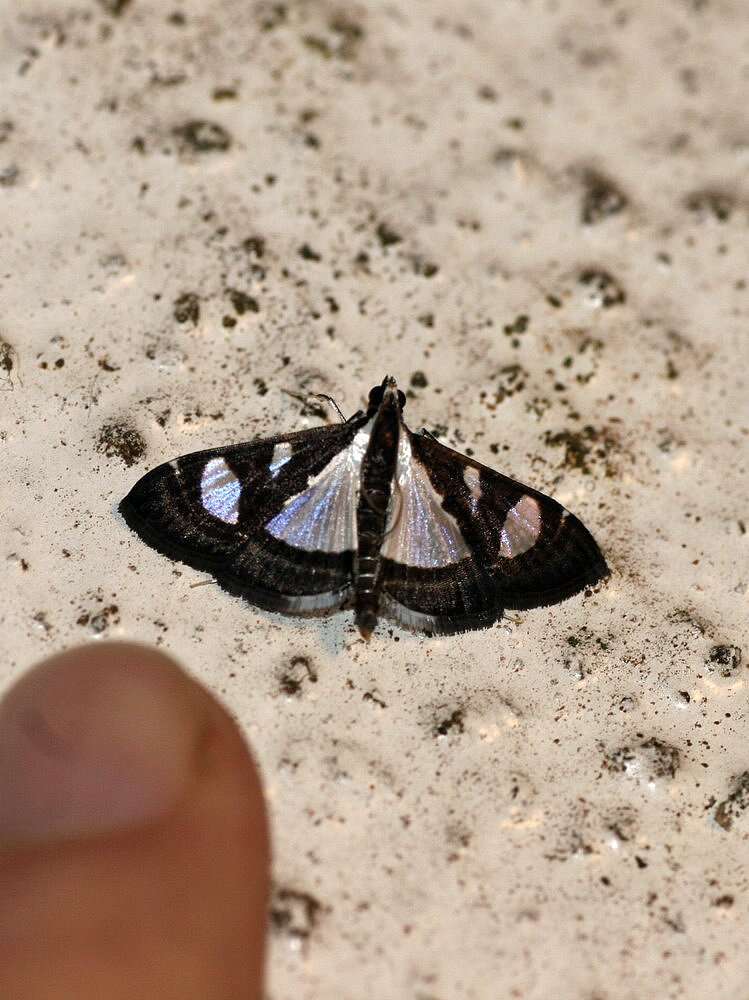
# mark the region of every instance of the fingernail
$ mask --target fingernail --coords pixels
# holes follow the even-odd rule
[[[196,750],[205,722],[195,687],[170,660],[153,650],[128,644],[96,644],[53,657],[21,678],[0,703],[0,844],[14,845],[93,836],[145,825],[155,821],[170,811],[184,795],[195,772]]]

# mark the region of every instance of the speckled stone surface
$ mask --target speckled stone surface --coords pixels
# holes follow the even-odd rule
[[[275,859],[269,1000],[515,1000],[628,1000],[744,996],[749,972],[749,729],[747,715],[749,500],[748,308],[749,14],[742,0],[535,0],[369,3],[122,0],[5,3],[0,3],[0,409],[3,685],[52,650],[107,635],[157,643],[177,656],[236,712],[261,762],[272,812]],[[426,641],[384,626],[367,646],[353,630],[350,615],[304,623],[253,610],[142,545],[115,514],[116,503],[145,469],[185,451],[325,421],[298,400],[311,390],[330,393],[351,413],[387,371],[410,389],[406,417],[480,459],[557,496],[594,530],[614,570],[609,584],[557,607],[515,615],[488,632]]]

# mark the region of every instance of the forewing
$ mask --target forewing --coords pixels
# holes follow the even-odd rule
[[[487,626],[501,617],[504,608],[530,608],[555,603],[602,579],[609,570],[591,534],[576,517],[551,498],[482,465],[424,435],[413,435],[403,426],[388,531],[383,548],[383,612],[412,630],[445,633]]]
[[[151,470],[133,488],[118,507],[129,526],[148,544],[170,557],[213,574],[222,587],[262,607],[297,614],[313,613],[339,607],[346,601],[350,589],[356,541],[355,511],[359,477],[356,463],[366,431],[364,417],[343,423],[185,455]]]

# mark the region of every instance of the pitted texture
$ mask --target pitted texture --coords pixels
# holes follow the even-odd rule
[[[254,743],[270,796],[276,861],[269,1000],[370,999],[373,981],[382,1000],[641,1000],[654,994],[674,1000],[738,997],[747,987],[749,741],[747,735],[749,536],[746,229],[748,212],[745,0],[573,0],[304,2],[28,0],[0,7],[0,417],[3,683],[42,655],[100,634],[163,644],[224,697]],[[349,618],[298,623],[249,607],[142,545],[114,514],[116,503],[147,468],[188,451],[322,423],[328,410],[307,393],[332,393],[348,416],[387,370],[409,389],[407,420],[487,464],[555,496],[594,531],[615,574],[598,595],[512,616],[486,632],[427,640],[394,631],[361,643]]]

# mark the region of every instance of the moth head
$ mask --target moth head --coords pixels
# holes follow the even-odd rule
[[[369,393],[368,405],[370,410],[375,410],[381,405],[386,395],[396,396],[399,410],[404,409],[406,402],[406,397],[404,393],[397,388],[396,380],[390,376],[386,376],[381,384],[372,388]]]

